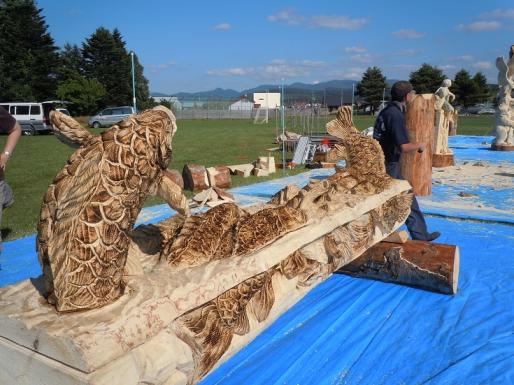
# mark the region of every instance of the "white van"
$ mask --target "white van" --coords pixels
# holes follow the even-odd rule
[[[49,119],[49,114],[50,110],[54,109],[54,105],[55,101],[49,101],[47,102],[10,102],[0,103],[0,105],[8,111],[17,121],[21,126],[23,134],[28,135],[33,135],[44,132],[50,132],[52,129]]]

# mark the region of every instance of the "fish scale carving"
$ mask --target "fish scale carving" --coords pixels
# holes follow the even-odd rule
[[[169,109],[157,108],[128,118],[97,136],[91,134],[72,119],[58,112],[52,112],[51,120],[60,137],[80,147],[70,158],[68,163],[56,177],[44,197],[38,228],[37,249],[50,302],[54,304],[59,312],[97,308],[113,302],[124,292],[122,277],[129,245],[127,233],[131,230],[147,196],[157,191],[172,207],[187,214],[186,200],[180,188],[164,177],[162,171],[166,169],[171,157],[171,140],[176,128],[175,118]]]

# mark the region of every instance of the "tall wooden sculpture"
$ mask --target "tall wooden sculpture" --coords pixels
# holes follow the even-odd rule
[[[435,122],[433,139],[431,144],[432,148],[432,167],[445,167],[454,165],[454,158],[452,150],[448,147],[448,138],[450,130],[450,126],[456,121],[455,117],[456,111],[450,103],[455,98],[454,94],[450,92],[451,80],[446,78],[435,93]]]
[[[505,62],[503,57],[496,58],[496,66],[498,70],[498,85],[497,104],[495,116],[495,129],[496,137],[492,144],[492,150],[509,151],[514,151],[514,102],[512,98],[512,92],[514,88],[514,44],[510,49],[508,62]]]

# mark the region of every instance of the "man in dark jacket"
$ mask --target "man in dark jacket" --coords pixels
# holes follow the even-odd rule
[[[400,159],[401,153],[406,153],[415,151],[424,152],[426,144],[422,143],[410,143],[408,137],[405,121],[404,112],[407,100],[414,91],[411,84],[406,81],[399,81],[394,84],[391,89],[391,101],[380,113],[374,126],[373,136],[380,144],[384,152],[386,169],[387,173],[394,178],[399,179],[403,179],[400,168]],[[440,233],[436,231],[431,233],[428,232],[425,220],[415,197],[414,197],[411,208],[411,212],[406,221],[406,225],[411,235],[412,239],[419,240],[432,241],[439,237]]]
[[[0,133],[8,135],[3,151],[0,155],[0,223],[3,209],[4,209],[14,203],[14,195],[12,189],[4,180],[4,175],[7,164],[12,154],[21,135],[21,128],[12,115],[9,114],[4,108],[0,106]],[[0,243],[1,241],[1,232],[0,234]]]

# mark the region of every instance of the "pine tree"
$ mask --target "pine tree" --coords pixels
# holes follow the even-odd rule
[[[427,63],[423,63],[419,69],[415,71],[410,74],[410,82],[415,90],[418,94],[427,93],[434,93],[441,85],[441,84],[446,77],[440,69]]]
[[[475,90],[474,101],[476,103],[482,103],[487,102],[491,98],[489,85],[488,86],[486,77],[479,71],[475,75],[472,79],[475,86]]]
[[[472,80],[468,71],[462,69],[456,73],[454,81],[452,87],[452,92],[456,95],[455,102],[467,108],[475,104],[476,96],[476,83]]]
[[[103,85],[106,91],[106,95],[102,99],[100,103],[102,107],[109,106],[131,105],[131,73],[129,57],[119,31],[115,29],[113,33],[103,27],[99,27],[82,45],[82,51],[84,72],[86,77],[90,79],[95,79]]]
[[[0,59],[0,100],[9,101],[40,101],[55,97],[56,83],[56,72],[59,62],[57,49],[52,38],[48,32],[44,18],[41,14],[42,10],[37,8],[33,0],[5,0],[0,3]]]
[[[372,113],[377,109],[381,102],[384,94],[384,91],[387,87],[386,79],[379,67],[369,67],[364,73],[362,78],[360,82],[358,83],[357,88],[358,95],[363,98],[371,105]]]

